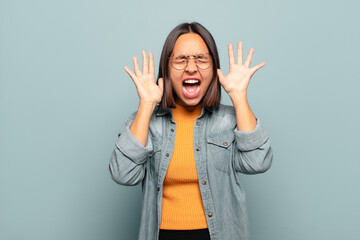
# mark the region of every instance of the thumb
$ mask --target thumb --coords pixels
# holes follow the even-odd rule
[[[163,78],[159,78],[158,81],[158,85],[162,92],[163,92],[164,82]]]
[[[219,78],[220,83],[224,77],[223,73],[221,69],[217,69],[217,73]]]

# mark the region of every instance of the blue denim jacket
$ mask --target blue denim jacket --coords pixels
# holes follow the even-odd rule
[[[203,108],[200,116],[194,121],[193,144],[200,191],[211,240],[246,240],[250,239],[249,227],[246,204],[245,194],[239,180],[239,173],[255,174],[264,172],[270,168],[273,156],[269,136],[259,118],[254,131],[246,132],[237,130],[236,117],[233,106],[222,105],[214,109]],[[129,128],[136,115],[136,112],[131,115],[119,133],[115,148],[111,156],[109,167],[112,178],[117,183],[130,186],[142,183],[143,199],[139,236],[138,240],[158,240],[162,206],[162,197],[163,183],[174,147],[176,132],[176,124],[173,120],[171,109],[164,110],[158,105],[155,109],[151,118],[147,143],[145,147],[131,134]]]

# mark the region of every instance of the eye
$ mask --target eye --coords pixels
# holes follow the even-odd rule
[[[176,57],[174,60],[175,63],[185,63],[187,60],[188,59],[184,56],[178,56],[180,57]]]
[[[198,63],[199,62],[206,63],[210,61],[210,58],[206,55],[198,55],[197,58]]]

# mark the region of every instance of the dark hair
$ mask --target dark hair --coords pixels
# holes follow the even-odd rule
[[[190,33],[195,33],[201,36],[205,42],[208,48],[213,60],[212,69],[213,67],[213,78],[203,99],[202,100],[204,107],[215,108],[219,106],[221,97],[221,87],[218,78],[217,73],[217,69],[220,68],[220,63],[217,48],[214,40],[212,36],[208,30],[200,24],[196,22],[191,23],[183,23],[174,28],[170,33],[167,38],[164,44],[161,55],[159,68],[158,79],[163,78],[164,82],[164,86],[163,95],[162,99],[160,103],[163,109],[174,108],[175,106],[175,99],[174,101],[173,91],[168,69],[169,65],[169,58],[173,50],[175,43],[179,36],[183,34]]]

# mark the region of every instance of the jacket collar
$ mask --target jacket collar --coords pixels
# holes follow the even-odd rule
[[[162,104],[157,105],[159,106],[158,110],[156,115],[158,116],[162,116],[167,114],[171,112],[171,109],[170,108],[166,109],[162,109],[164,108],[160,105]]]
[[[164,108],[160,105],[162,104],[157,105],[159,106],[159,108],[156,115],[159,116],[163,116],[172,112],[171,108],[166,109],[162,109]],[[209,112],[213,112],[213,108],[205,107],[202,108],[205,109],[209,111]],[[202,114],[203,116],[203,112],[202,110]]]

